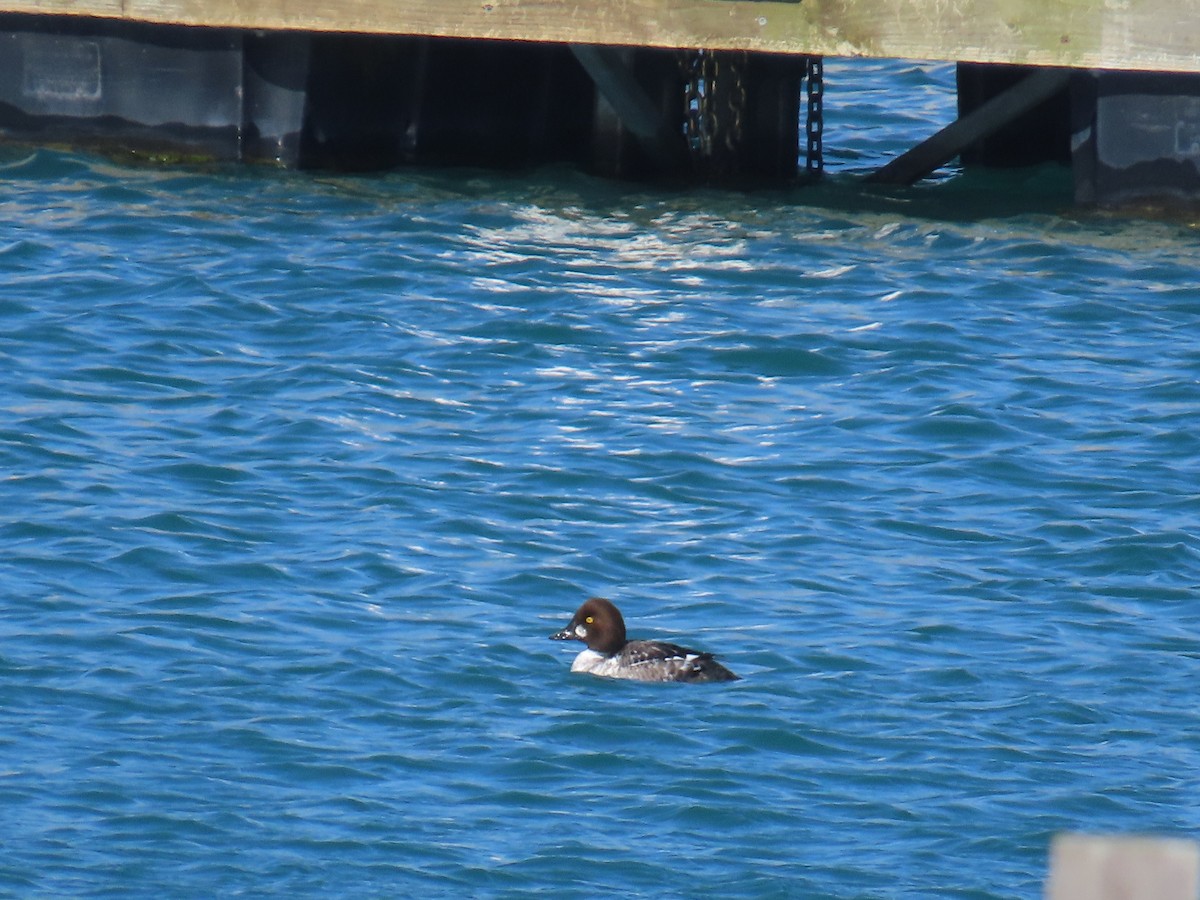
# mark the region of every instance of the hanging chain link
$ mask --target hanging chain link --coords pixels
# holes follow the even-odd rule
[[[695,51],[684,51],[679,62],[684,73],[685,126],[685,139],[694,161],[708,160],[712,157],[719,125],[716,106],[714,102],[714,92],[719,76],[718,61],[713,51],[700,49]]]
[[[716,99],[722,73],[718,56],[714,51],[702,51],[701,82],[704,99],[701,148],[703,158],[708,161],[712,160],[717,143],[717,136],[721,126]]]
[[[823,171],[823,96],[824,92],[823,69],[823,57],[811,56],[807,58],[806,72],[807,100],[806,135],[806,170],[809,175],[817,175]]]
[[[745,75],[747,56],[745,52],[729,54],[727,68],[731,82],[727,97],[729,116],[725,136],[725,145],[733,166],[737,168],[737,158],[740,151],[743,139],[744,118],[747,96],[745,81]]]
[[[735,173],[743,140],[745,111],[747,95],[745,81],[746,53],[733,53],[700,49],[681,53],[679,63],[684,83],[684,138],[695,169],[707,175],[729,175]]]
[[[694,170],[708,177],[729,177],[737,174],[744,147],[745,116],[747,105],[746,72],[748,53],[702,50],[680,52],[679,65],[683,80],[684,119],[683,133]],[[807,114],[805,124],[806,170],[810,176],[820,174],[824,169],[823,150],[823,58],[816,56],[806,58],[804,66]]]
[[[690,53],[680,49],[679,58],[679,72],[683,74],[683,137],[689,153],[693,155],[700,150],[702,125],[704,120],[703,109],[704,105],[703,80],[701,73],[702,53]]]

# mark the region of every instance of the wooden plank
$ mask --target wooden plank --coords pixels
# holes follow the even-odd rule
[[[636,138],[644,150],[664,172],[679,171],[687,164],[686,147],[681,133],[671,128],[620,56],[622,52],[613,48],[594,45],[572,44],[572,51],[624,125]]]
[[[1045,893],[1047,900],[1195,900],[1200,892],[1200,844],[1185,839],[1064,834],[1055,837],[1052,845],[1050,870]]]
[[[874,183],[908,185],[926,176],[958,155],[967,147],[992,133],[1068,86],[1071,70],[1056,68],[1036,70],[1008,89],[993,97],[966,116],[957,120],[872,174],[867,180]]]
[[[51,15],[82,15],[107,18],[125,17],[121,0],[87,0],[83,3],[79,3],[74,0],[23,0],[16,3],[0,2],[0,12],[33,13]]]
[[[795,2],[740,0],[491,0],[89,0],[0,0],[0,12],[63,13],[154,22],[246,28],[412,34],[621,45],[746,49],[771,52],[989,62],[1105,68],[1200,72],[1200,0],[802,0]]]

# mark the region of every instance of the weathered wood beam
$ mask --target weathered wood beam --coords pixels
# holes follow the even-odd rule
[[[781,53],[991,62],[1097,68],[1200,72],[1200,0],[831,0],[783,2],[744,0],[463,0],[0,0],[0,12],[67,14],[173,24],[243,28],[384,33],[619,45],[752,50]]]
[[[686,148],[681,132],[672,130],[621,57],[619,50],[611,47],[572,44],[571,50],[592,79],[600,93],[604,96],[628,131],[633,134],[642,148],[662,171],[677,171],[686,164]]]
[[[1000,129],[1018,117],[1068,86],[1070,79],[1070,70],[1057,68],[1035,71],[1010,88],[993,97],[965,116],[957,120],[869,176],[866,180],[873,183],[909,185],[928,175],[957,156],[968,146]]]

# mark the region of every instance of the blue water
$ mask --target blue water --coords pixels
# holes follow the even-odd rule
[[[855,177],[941,125],[954,103],[947,67],[830,63],[829,179],[823,187],[751,194],[656,191],[556,169],[527,173],[409,171],[367,178],[122,164],[97,155],[7,150],[0,173],[0,474],[0,893],[16,896],[283,896],[1038,897],[1051,836],[1063,830],[1200,834],[1200,607],[1200,266],[1190,225],[1074,212],[1063,172],[941,173],[932,186],[869,193]],[[569,674],[573,649],[546,639],[593,592],[620,603],[634,633],[716,650],[742,682],[687,688],[604,681]]]

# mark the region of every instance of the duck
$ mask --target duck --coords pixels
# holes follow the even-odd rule
[[[618,608],[610,600],[600,597],[591,597],[580,606],[568,624],[561,630],[549,636],[551,640],[579,640],[587,646],[576,656],[570,672],[591,674],[595,676],[643,681],[700,683],[739,681],[737,676],[714,658],[713,654],[658,640],[627,640],[625,622]]]

